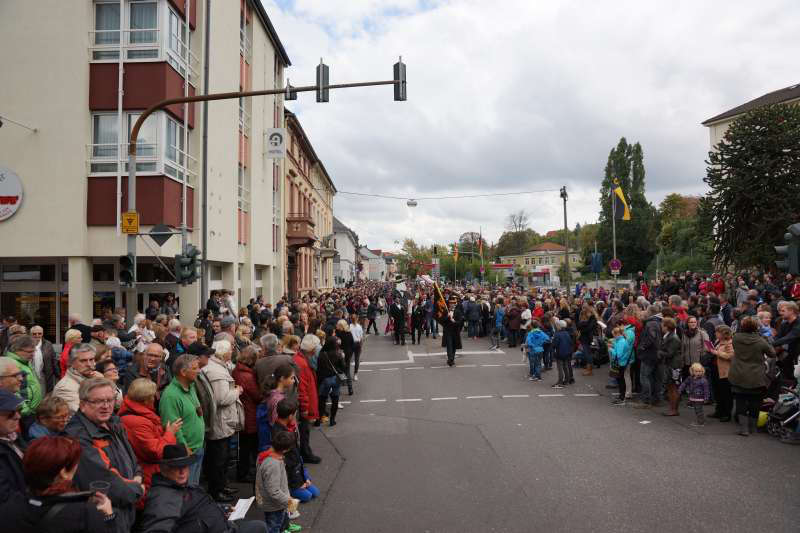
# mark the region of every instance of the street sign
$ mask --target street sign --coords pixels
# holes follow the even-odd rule
[[[615,258],[609,262],[609,267],[612,275],[619,275],[622,267],[622,263],[619,259]]]
[[[267,128],[265,134],[266,158],[279,159],[284,159],[286,152],[286,128]]]
[[[121,232],[125,234],[132,234],[134,235],[139,233],[139,217],[138,212],[134,211],[123,212],[121,219]]]
[[[163,246],[165,242],[171,238],[172,234],[163,234],[174,230],[170,227],[163,224],[157,224],[151,229],[150,234],[150,238],[154,240],[159,246]]]

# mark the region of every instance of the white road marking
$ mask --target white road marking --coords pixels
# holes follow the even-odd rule
[[[566,395],[562,394],[539,394],[538,397],[563,397]]]
[[[340,401],[339,403],[344,405],[348,405],[352,403],[351,401]]]
[[[466,399],[486,399],[493,398],[493,395],[480,395],[476,396],[466,396]]]
[[[502,398],[527,398],[531,397],[527,394],[514,394],[510,395],[502,395]]]
[[[652,422],[648,420],[643,420],[639,422],[639,423],[644,425],[649,424]]]
[[[419,402],[423,400],[420,398],[413,398],[411,399],[397,399],[394,401],[399,402]]]
[[[370,403],[385,402],[388,400],[384,399],[373,399],[371,400],[360,400],[360,403]]]
[[[572,396],[579,397],[597,397],[601,395],[597,393],[596,393],[577,393]]]
[[[459,398],[457,397],[438,397],[436,398],[431,398],[432,401],[451,400],[456,400]]]
[[[481,367],[500,367],[504,365],[498,364],[482,364]]]
[[[501,354],[506,354],[502,351],[458,351],[456,355],[478,355]],[[420,357],[429,357],[447,355],[447,352],[436,352],[421,354],[423,353],[413,353],[409,351],[408,354],[409,358]]]
[[[390,371],[399,370],[399,368],[395,367],[391,368],[382,368],[379,370],[386,371]]]
[[[418,367],[404,367],[404,370],[411,370],[424,369],[425,367],[420,366]]]
[[[432,369],[445,368],[447,367],[445,366],[431,366],[430,368]]]
[[[360,368],[359,373],[362,372],[373,372],[373,370],[367,369],[361,369]]]
[[[529,366],[529,364],[527,363],[510,363],[505,365],[509,367],[514,366]]]
[[[457,367],[464,368],[470,367],[473,368],[477,366],[476,364],[467,364],[463,365],[456,365]]]

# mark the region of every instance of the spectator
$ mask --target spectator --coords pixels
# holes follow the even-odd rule
[[[245,521],[229,522],[222,508],[216,504],[207,492],[199,486],[189,483],[190,467],[200,461],[200,456],[191,454],[183,445],[165,445],[159,473],[154,474],[151,488],[148,494],[138,526],[139,530],[144,532],[179,533],[194,531],[221,533],[264,533],[267,529],[262,521]]]
[[[352,359],[354,339],[350,331],[350,327],[344,319],[339,319],[336,324],[335,335],[340,341],[341,350],[344,354],[344,366],[346,377],[347,375],[346,382],[348,389],[348,393],[351,397],[353,393],[352,379],[350,377],[350,364]],[[319,346],[319,341],[316,345]]]
[[[119,374],[117,366],[112,359],[105,359],[98,362],[95,367],[95,370],[101,374],[105,378],[109,380],[114,384],[115,392],[115,413],[119,410],[123,402],[123,394],[117,383],[119,379]]]
[[[280,533],[285,530],[288,522],[287,513],[291,498],[289,491],[286,469],[283,455],[290,450],[294,444],[294,436],[286,431],[273,435],[271,447],[260,455],[255,492],[257,505],[264,513],[268,533]]]
[[[135,516],[135,504],[144,493],[141,472],[127,434],[118,417],[113,415],[113,408],[115,400],[113,383],[104,378],[89,378],[82,382],[79,389],[80,407],[66,427],[66,433],[79,441],[82,451],[75,479],[77,488],[88,491],[91,481],[104,481],[109,483],[108,496],[116,513],[117,529],[126,532],[131,530]]]
[[[313,484],[303,463],[298,442],[297,426],[295,417],[298,407],[296,402],[288,399],[283,399],[278,403],[277,408],[278,417],[272,429],[273,436],[284,431],[294,436],[292,447],[284,455],[284,459],[288,484],[291,496],[305,503],[320,495],[319,489]],[[290,516],[291,519],[297,516]]]
[[[127,432],[132,447],[143,475],[143,483],[146,490],[150,487],[152,475],[158,471],[158,465],[162,458],[164,447],[171,444],[176,444],[176,434],[182,426],[181,418],[168,422],[162,428],[162,421],[155,409],[156,384],[147,378],[138,378],[131,383],[119,413],[120,419]]]
[[[318,409],[321,418],[314,422],[315,427],[321,425],[322,419],[328,418],[325,414],[327,399],[331,397],[331,410],[329,420],[329,426],[335,426],[339,403],[340,380],[339,376],[345,374],[345,363],[339,351],[336,337],[327,338],[325,345],[320,352],[317,367],[316,375],[319,388],[318,393]]]
[[[206,428],[203,416],[203,410],[197,395],[196,382],[200,369],[198,357],[190,353],[178,357],[174,364],[175,376],[169,386],[164,390],[159,406],[162,422],[168,424],[178,421],[182,421],[182,426],[178,427],[176,434],[177,443],[184,445],[192,454],[196,455],[202,459],[204,452],[204,439]],[[197,461],[190,466],[189,483],[195,486],[199,483],[201,462]],[[189,348],[189,352],[196,352],[199,348],[209,350],[198,343],[194,343]]]
[[[256,413],[257,407],[264,397],[258,386],[254,367],[258,350],[254,344],[246,347],[241,353],[232,374],[235,382],[243,390],[240,397],[244,410],[245,419],[244,428],[239,434],[239,457],[237,465],[237,481],[251,483],[255,480],[249,474],[251,465],[255,464],[258,441]]]
[[[205,451],[206,471],[209,483],[209,492],[214,499],[220,502],[229,502],[234,499],[230,496],[236,489],[226,489],[228,463],[230,448],[229,442],[230,438],[240,427],[239,411],[242,407],[239,398],[242,391],[241,387],[237,386],[226,365],[226,360],[230,360],[230,355],[233,349],[231,342],[224,340],[214,341],[212,348],[216,352],[202,370],[212,387],[215,411],[210,426],[207,438]]]
[[[263,393],[267,393],[265,386],[266,382],[274,373],[276,368],[284,363],[293,364],[293,355],[278,353],[279,343],[277,336],[270,333],[261,337],[259,341],[262,348],[262,356],[255,362],[255,369],[259,390]]]
[[[140,362],[129,365],[121,379],[123,391],[126,391],[131,382],[136,379],[141,377],[145,377],[157,384],[157,402],[161,393],[171,380],[171,373],[164,361],[164,348],[155,342],[148,345]]]
[[[31,328],[30,332],[35,344],[35,352],[32,360],[34,371],[40,382],[41,390],[45,393],[50,393],[60,377],[60,370],[57,357],[52,343],[44,338],[44,331],[41,326],[35,325]]]
[[[59,379],[64,377],[69,367],[69,355],[72,347],[82,342],[82,336],[81,332],[75,329],[69,329],[65,334],[65,344],[59,359],[59,367],[60,375]]]
[[[747,436],[755,431],[761,400],[766,392],[768,384],[764,369],[764,356],[775,357],[775,350],[767,341],[758,334],[758,323],[755,318],[748,316],[741,320],[739,331],[733,337],[733,347],[735,355],[732,361],[728,377],[735,401],[736,413],[740,427],[738,435]]]
[[[170,349],[170,355],[166,362],[169,369],[172,370],[173,362],[181,355],[188,352],[188,347],[198,340],[198,333],[196,329],[192,327],[186,327],[181,329],[180,336],[173,349]]]
[[[571,377],[571,371],[570,360],[572,356],[574,347],[572,337],[569,332],[565,320],[557,320],[556,323],[557,330],[552,342],[552,348],[554,352],[558,371],[558,380],[555,385],[559,385],[563,387],[575,382]]]
[[[0,390],[0,502],[7,502],[12,493],[25,493],[25,481],[23,473],[22,459],[24,448],[19,432],[19,425],[23,400],[18,396],[6,390]]]
[[[731,414],[733,406],[730,383],[728,378],[731,365],[734,354],[731,329],[725,324],[717,326],[716,331],[717,344],[711,353],[716,357],[716,363],[719,379],[717,390],[716,405],[715,412],[708,416],[714,418],[718,418],[722,422],[729,422],[731,419]]]
[[[92,326],[82,323],[82,317],[78,314],[70,314],[68,318],[68,328],[76,330],[81,333],[81,340],[76,342],[90,343],[91,339],[91,334]]]
[[[681,348],[681,342],[676,333],[677,325],[674,319],[670,317],[665,317],[661,323],[661,330],[663,335],[659,348],[659,359],[665,365],[666,371],[664,378],[666,381],[666,391],[668,406],[668,410],[662,413],[665,416],[679,416],[678,408],[680,400],[680,396],[678,389],[681,383],[681,372],[684,360]]]
[[[89,342],[96,351],[100,346],[104,346],[107,338],[107,332],[104,326],[98,324],[91,327],[91,334],[90,332],[91,339]]]
[[[320,458],[314,454],[310,446],[310,424],[314,422],[319,418],[318,403],[318,388],[315,375],[307,361],[315,352],[320,342],[318,337],[314,335],[306,335],[301,342],[299,351],[294,355],[294,363],[298,371],[298,400],[300,407],[299,431],[300,435],[300,449],[306,462],[314,464],[321,462]]]
[[[29,438],[32,440],[48,436],[56,436],[62,434],[70,417],[68,405],[64,400],[49,393],[42,401],[39,406],[36,413],[36,420],[31,426],[29,430]]]
[[[133,353],[122,347],[119,339],[115,337],[110,337],[107,341],[106,345],[110,351],[110,360],[115,363],[115,369],[117,370],[118,376],[124,374],[128,367],[133,362]],[[98,364],[101,360],[98,356]]]
[[[6,356],[13,360],[23,375],[23,382],[19,394],[23,400],[22,413],[22,433],[27,436],[27,430],[34,421],[36,410],[43,397],[41,383],[33,367],[32,360],[37,347],[33,338],[27,335],[16,335],[11,338]]]
[[[4,526],[17,533],[112,533],[117,529],[116,518],[110,499],[101,492],[96,492],[86,499],[75,499],[72,481],[78,468],[82,452],[80,445],[75,439],[57,436],[40,438],[30,445],[26,451],[23,461],[24,478],[27,485],[27,494],[23,491],[15,492],[1,509]]]
[[[22,387],[24,377],[24,373],[20,370],[15,361],[7,357],[0,357],[0,390],[4,390],[14,394],[18,394]]]
[[[156,320],[156,318],[160,313],[160,305],[157,299],[151,299],[148,307],[145,312],[146,319],[152,321]]]
[[[640,401],[633,406],[641,409],[660,405],[660,391],[665,370],[664,364],[658,355],[663,335],[661,327],[660,305],[650,305],[647,312],[648,316],[644,322],[642,332],[639,341],[637,356],[641,362],[640,370],[642,387],[642,392]]]

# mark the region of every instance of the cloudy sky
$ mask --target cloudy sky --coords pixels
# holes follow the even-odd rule
[[[556,191],[493,198],[421,201],[413,210],[400,201],[338,194],[334,206],[335,215],[357,232],[370,248],[399,249],[395,242],[408,236],[424,244],[452,242],[463,232],[481,230],[489,242],[498,240],[509,212],[526,209],[534,230],[544,232],[564,225],[557,189],[565,184],[569,192],[568,215],[570,227],[597,219],[599,189],[608,153],[621,137],[641,142],[645,156],[648,198],[657,204],[668,193],[702,194],[709,132],[699,122],[764,93],[800,82],[794,60],[800,51],[796,22],[800,17],[800,3],[794,1],[672,0],[668,2],[617,1],[613,2],[506,0],[262,0],[293,62],[288,74],[294,85],[313,84],[315,64],[323,57],[331,69],[331,83],[391,79],[391,66],[401,54],[408,70],[408,102],[393,102],[391,87],[332,91],[328,104],[317,104],[311,92],[290,103],[339,190],[407,197],[443,196],[552,190]]]

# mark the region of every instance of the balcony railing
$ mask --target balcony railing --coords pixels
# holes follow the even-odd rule
[[[316,240],[314,233],[314,221],[308,214],[302,213],[288,213],[286,219],[287,243],[289,247],[311,247]]]
[[[187,185],[195,186],[197,182],[197,160],[184,151],[174,146],[167,147],[175,159],[165,157],[158,143],[137,143],[137,173],[164,174],[182,183],[185,178]],[[87,172],[91,175],[117,175],[118,147],[115,143],[87,144]],[[128,174],[128,150],[129,144],[120,144],[123,164],[122,174]]]

